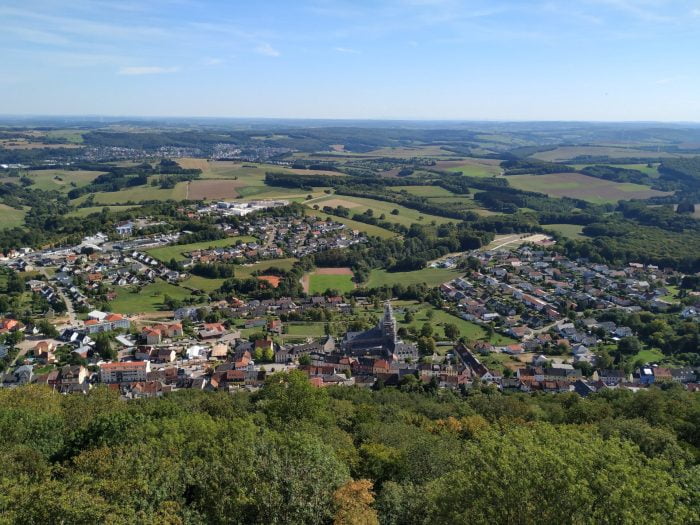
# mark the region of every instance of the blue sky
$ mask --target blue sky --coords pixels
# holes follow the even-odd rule
[[[631,120],[700,121],[700,0],[553,0],[549,1],[465,0],[288,0],[284,1],[104,0],[3,0],[0,4],[0,114],[192,116],[318,118],[486,119],[493,120]]]

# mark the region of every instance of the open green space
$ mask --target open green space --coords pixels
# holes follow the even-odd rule
[[[325,323],[321,322],[310,322],[306,323],[298,322],[292,322],[288,323],[285,323],[285,336],[302,337],[321,337],[325,335]]]
[[[410,285],[424,283],[429,286],[436,286],[460,276],[464,273],[458,270],[438,268],[425,268],[425,269],[408,272],[389,272],[383,269],[375,269],[371,271],[369,279],[362,287],[373,288],[384,286],[392,286],[396,284]]]
[[[234,274],[236,278],[244,279],[252,276],[253,273],[257,271],[263,271],[273,267],[283,270],[290,270],[297,260],[294,258],[285,258],[283,259],[274,259],[262,261],[253,264],[236,266]]]
[[[620,200],[643,199],[659,196],[664,196],[671,193],[654,190],[644,185],[629,183],[619,183],[572,172],[573,173],[565,173],[541,175],[515,175],[507,177],[510,185],[518,189],[542,193],[554,197],[567,197],[580,199],[599,204],[614,203]]]
[[[569,224],[549,224],[541,226],[546,230],[552,230],[568,238],[577,239],[583,239],[587,237],[582,234],[583,226],[579,225]]]
[[[309,294],[317,294],[322,293],[329,289],[333,290],[337,290],[341,293],[350,292],[356,287],[352,279],[352,275],[330,275],[324,274],[320,275],[312,273],[309,277]]]
[[[339,195],[330,195],[326,198],[315,200],[313,204],[318,204],[321,208],[325,205],[336,207],[340,205],[344,206],[350,209],[351,216],[358,213],[363,213],[370,208],[376,218],[380,217],[383,213],[386,221],[409,226],[414,223],[429,223],[434,221],[438,224],[453,222],[456,220],[428,214],[393,203],[372,199],[351,196]],[[390,213],[395,209],[399,211],[398,216]]]
[[[437,340],[445,339],[444,330],[444,324],[453,324],[457,326],[460,332],[460,336],[472,340],[487,340],[487,331],[478,324],[464,320],[445,311],[437,308],[429,304],[425,303],[414,307],[407,307],[406,310],[412,310],[415,319],[410,323],[405,323],[404,318],[405,315],[397,315],[398,327],[407,327],[411,326],[420,331],[424,324],[428,323],[432,326],[434,334],[433,337]],[[508,337],[495,333],[488,339],[492,344],[501,345],[510,344],[516,341]],[[428,312],[432,310],[432,318],[428,318]],[[445,352],[447,347],[437,347],[442,348]]]
[[[116,287],[117,298],[110,302],[110,306],[113,312],[127,314],[157,312],[165,309],[163,302],[166,295],[172,298],[180,300],[188,298],[192,294],[186,289],[160,280],[146,286],[139,290],[133,287]]]
[[[250,236],[227,237],[227,238],[180,245],[171,245],[149,249],[145,251],[153,257],[161,261],[166,262],[174,258],[178,262],[186,259],[184,254],[192,251],[226,247],[232,246],[239,242],[248,242],[255,241],[255,238]]]
[[[0,229],[6,229],[23,226],[24,218],[26,214],[26,210],[13,208],[5,204],[0,204]]]
[[[395,237],[399,234],[383,228],[347,218],[340,217],[323,213],[322,210],[314,210],[309,208],[306,214],[310,216],[314,215],[324,219],[328,217],[335,222],[343,224],[354,230],[363,232],[370,236],[376,236],[385,239]]]
[[[225,280],[222,278],[209,278],[193,275],[191,275],[180,284],[184,287],[196,290],[200,290],[204,292],[209,293],[219,289]]]
[[[28,177],[34,181],[32,188],[49,191],[54,190],[63,192],[67,192],[76,187],[82,187],[87,185],[103,172],[98,171],[64,170],[36,170],[27,172]]]
[[[663,360],[665,356],[659,349],[655,349],[646,349],[640,350],[637,354],[630,358],[630,362],[634,362],[640,360],[645,363],[653,363],[658,362]]]
[[[115,192],[97,192],[93,194],[95,204],[116,204],[137,203],[143,201],[185,200],[186,196],[187,182],[179,182],[174,188],[162,189],[156,186],[147,185],[125,188]],[[84,195],[71,202],[74,204],[82,203],[89,195]]]
[[[460,172],[464,175],[474,177],[491,177],[500,175],[501,171],[500,167],[474,163],[466,163],[461,165],[451,167],[447,169],[447,171],[456,172]]]

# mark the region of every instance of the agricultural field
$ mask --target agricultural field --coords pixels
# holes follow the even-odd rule
[[[93,194],[95,204],[104,204],[111,205],[118,204],[137,203],[152,200],[158,201],[173,200],[182,200],[186,198],[187,182],[179,182],[174,188],[162,189],[160,187],[148,185],[125,188],[115,192],[97,192]],[[71,202],[74,204],[82,203],[89,195],[84,195]]]
[[[114,205],[112,206],[95,206],[89,207],[79,208],[66,214],[67,217],[86,217],[92,214],[101,212],[104,208],[108,208],[112,212],[126,211],[139,208],[139,206],[132,206],[126,205],[122,206],[118,205]]]
[[[190,293],[187,289],[167,283],[163,281],[158,281],[144,287],[139,291],[130,287],[116,287],[117,298],[110,302],[110,306],[113,312],[126,314],[145,313],[150,313],[164,310],[165,307],[163,303],[165,295],[180,300],[190,297]]]
[[[663,158],[678,157],[679,155],[658,151],[651,151],[629,148],[602,146],[563,146],[547,151],[537,152],[531,157],[541,160],[552,162],[566,162],[581,156],[607,157],[611,159],[638,158],[643,159],[648,158],[652,159],[659,158]]]
[[[512,187],[523,190],[543,193],[553,197],[568,197],[581,199],[597,204],[614,203],[620,200],[645,199],[652,197],[669,195],[671,193],[654,190],[646,186],[630,183],[619,183],[596,178],[577,173],[561,173],[559,174],[537,175],[514,175],[506,177]]]
[[[234,199],[240,196],[238,189],[242,187],[246,184],[239,180],[224,180],[210,179],[208,180],[195,180],[187,183],[185,198],[189,200],[221,200]]]
[[[435,334],[433,337],[437,340],[445,339],[444,330],[444,325],[450,323],[455,325],[459,328],[461,337],[465,337],[469,340],[487,340],[487,334],[486,330],[478,324],[464,320],[445,311],[426,303],[413,307],[409,307],[405,310],[411,310],[414,315],[413,321],[409,324],[405,323],[404,319],[405,315],[397,315],[398,327],[414,327],[419,331],[426,322],[431,324]],[[514,340],[500,334],[494,333],[488,340],[493,344],[499,345],[510,344],[514,342]],[[431,309],[433,313],[431,319],[428,318],[428,313]],[[438,351],[443,350],[447,350],[447,347],[438,347]]]
[[[575,239],[583,239],[587,237],[582,234],[583,226],[579,225],[569,224],[548,224],[541,226],[546,230],[551,230],[556,232],[568,238]]]
[[[492,177],[501,175],[502,171],[500,167],[500,160],[496,159],[486,159],[466,158],[458,161],[440,161],[435,165],[436,169],[454,172],[461,172],[464,176],[481,177]]]
[[[26,214],[26,210],[13,208],[5,204],[0,204],[0,229],[7,229],[15,227],[21,227],[24,223],[24,218]]]
[[[66,193],[76,187],[82,187],[87,185],[104,172],[97,171],[65,170],[35,170],[27,172],[27,176],[35,182],[30,188],[49,191],[54,190]]]
[[[321,208],[324,206],[331,206],[336,207],[341,205],[350,209],[352,214],[357,213],[362,213],[369,209],[373,209],[374,215],[377,218],[384,213],[386,221],[409,226],[414,223],[424,222],[429,223],[434,220],[438,224],[453,222],[456,220],[424,213],[392,203],[378,200],[351,196],[339,195],[334,195],[329,197],[314,200],[314,204],[318,204]],[[391,211],[395,209],[399,210],[399,215],[392,215]]]
[[[383,269],[375,269],[371,271],[368,281],[361,286],[367,288],[374,288],[384,286],[392,286],[396,284],[408,285],[424,283],[429,286],[437,286],[443,283],[463,275],[463,271],[439,268],[425,268],[425,269],[408,272],[389,272]]]
[[[145,251],[153,257],[161,261],[166,262],[174,258],[177,261],[185,260],[184,253],[190,252],[196,250],[215,248],[227,247],[235,245],[238,241],[243,242],[250,242],[256,239],[250,236],[238,236],[221,239],[178,245],[171,245],[149,249]]]
[[[650,168],[648,163],[640,164],[642,163],[632,164],[621,164],[605,163],[604,165],[619,168],[634,170],[636,170],[646,174],[652,177],[658,177],[659,175],[658,169],[659,163],[652,163]],[[578,170],[591,166],[602,165],[600,164],[574,164],[571,166]]]
[[[302,277],[302,285],[306,293],[315,294],[320,294],[329,289],[333,290],[337,290],[341,293],[351,292],[355,287],[355,283],[352,280],[353,274],[350,268],[317,268],[316,270],[307,274]]]

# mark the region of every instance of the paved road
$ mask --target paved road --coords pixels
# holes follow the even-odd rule
[[[57,292],[66,305],[67,309],[67,313],[69,320],[69,324],[72,326],[76,325],[78,321],[74,308],[72,301],[65,294],[61,287],[57,286],[56,289]],[[46,277],[48,280],[49,278],[48,272],[46,268],[42,268],[41,271]]]

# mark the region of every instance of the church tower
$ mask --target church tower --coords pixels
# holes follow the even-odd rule
[[[384,309],[384,315],[381,324],[382,335],[386,345],[393,349],[397,342],[397,327],[396,320],[393,314],[393,310],[389,301],[386,301]]]

